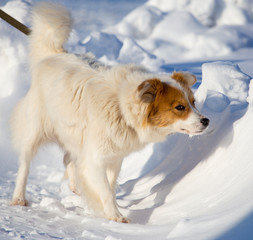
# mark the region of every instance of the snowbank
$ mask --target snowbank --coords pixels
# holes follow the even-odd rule
[[[158,8],[164,11],[168,12],[176,10],[182,11],[186,11],[192,14],[200,22],[204,25],[210,27],[217,25],[242,25],[248,22],[253,20],[253,15],[252,10],[253,6],[253,2],[249,0],[242,0],[238,1],[228,0],[223,0],[219,1],[213,0],[206,0],[204,5],[202,0],[184,1],[186,0],[174,0],[170,1],[162,0],[149,0],[147,4]]]
[[[95,218],[82,199],[69,191],[66,180],[62,181],[63,172],[62,153],[56,146],[47,146],[38,153],[32,167],[27,189],[27,195],[31,205],[26,208],[8,206],[14,187],[17,166],[17,156],[11,146],[9,126],[9,118],[14,105],[28,90],[30,83],[30,77],[27,64],[27,37],[0,20],[0,141],[0,239],[52,239],[127,239],[220,239],[225,240],[252,239],[253,181],[252,143],[253,130],[252,126],[253,112],[253,81],[249,75],[252,74],[253,55],[253,2],[249,0],[206,0],[204,5],[200,0],[151,0],[136,8],[114,26],[109,25],[102,31],[94,31],[84,38],[84,30],[77,28],[87,20],[81,10],[82,1],[76,9],[74,3],[65,1],[78,16],[77,23],[66,46],[70,52],[83,53],[91,51],[102,61],[112,64],[133,62],[144,66],[153,71],[183,70],[195,73],[199,78],[194,88],[198,108],[212,120],[207,134],[191,138],[178,134],[171,136],[163,143],[149,145],[141,151],[132,154],[124,160],[119,180],[118,201],[122,212],[133,220],[132,224],[126,225]],[[34,1],[14,0],[8,2],[1,8],[27,25],[30,21],[29,11]]]
[[[144,5],[134,10],[119,23],[115,27],[109,28],[111,32],[136,39],[146,49],[167,62],[180,61],[183,59],[194,59],[198,58],[223,56],[235,51],[243,47],[248,47],[252,45],[252,40],[253,32],[248,30],[252,28],[253,18],[252,14],[253,2],[245,0],[239,1],[225,0],[219,1],[211,0],[205,1],[204,5],[201,0],[186,1],[184,0],[150,0]]]

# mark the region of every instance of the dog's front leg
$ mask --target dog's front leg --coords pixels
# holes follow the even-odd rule
[[[108,163],[107,170],[107,176],[112,192],[113,190],[114,195],[116,194],[116,190],[117,180],[121,167],[122,163],[122,159],[120,158],[114,158],[109,165]]]
[[[78,172],[79,170],[79,175],[82,179],[82,185],[81,183],[82,190],[87,199],[91,203],[95,201],[94,196],[96,196],[100,201],[102,205],[104,212],[105,216],[110,220],[127,223],[130,222],[122,216],[118,209],[116,201],[115,191],[111,188],[106,172],[106,167],[105,160],[102,158],[97,156],[90,158],[83,166],[85,167],[79,167]],[[93,194],[90,193],[93,192]]]

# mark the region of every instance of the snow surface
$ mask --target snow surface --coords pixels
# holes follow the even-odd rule
[[[0,239],[100,239],[113,240],[152,239],[199,240],[204,239],[227,240],[253,240],[253,163],[252,159],[253,153],[252,143],[253,137],[253,0],[204,0],[164,0],[136,1],[121,0],[77,1],[63,0],[64,4],[72,10],[76,25],[66,46],[70,52],[83,53],[91,51],[102,61],[109,64],[133,62],[143,65],[152,71],[162,72],[183,71],[193,72],[198,77],[198,81],[193,88],[198,108],[211,119],[211,124],[206,134],[192,138],[178,134],[171,136],[163,143],[151,144],[141,151],[130,155],[125,159],[120,176],[117,197],[121,212],[132,220],[132,224],[123,224],[96,218],[87,207],[84,200],[69,191],[67,181],[63,179],[64,168],[62,162],[63,154],[57,146],[49,145],[41,149],[33,162],[27,188],[27,197],[30,203],[29,207],[14,207],[9,205],[14,187],[18,164],[17,157],[11,146],[9,120],[12,109],[17,102],[29,90],[30,78],[27,62],[27,37],[0,20],[0,203]],[[0,7],[25,24],[30,26],[30,9],[37,0],[1,0]]]

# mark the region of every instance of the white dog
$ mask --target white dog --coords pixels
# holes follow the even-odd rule
[[[68,39],[72,23],[69,12],[61,6],[47,3],[41,3],[34,8],[33,15],[32,33],[30,37],[30,61],[32,77],[32,81],[30,89],[26,96],[19,102],[13,114],[12,121],[13,142],[20,155],[20,163],[17,180],[12,202],[13,205],[28,205],[25,196],[25,189],[31,160],[41,144],[48,142],[55,142],[61,146],[65,153],[64,161],[69,178],[71,190],[82,194],[90,203],[92,207],[108,219],[123,222],[129,222],[118,211],[115,194],[116,182],[121,166],[123,158],[131,152],[138,150],[150,142],[162,141],[170,134],[177,132],[185,133],[193,135],[202,133],[208,126],[209,120],[200,114],[194,106],[194,98],[190,88],[196,81],[195,76],[189,73],[175,73],[171,76],[165,75],[155,75],[142,68],[133,65],[105,66],[88,55],[83,58],[67,53],[63,48],[63,43]]]

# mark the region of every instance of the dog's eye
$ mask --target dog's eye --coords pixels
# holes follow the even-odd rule
[[[179,105],[175,107],[178,111],[182,111],[186,109],[185,108],[183,105]]]

